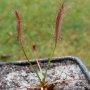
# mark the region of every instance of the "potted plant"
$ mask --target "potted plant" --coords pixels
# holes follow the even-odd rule
[[[21,24],[20,20],[21,21],[19,13],[17,11],[15,12],[17,20],[17,33],[18,33],[17,37],[19,45],[21,48],[24,54],[30,65],[30,66],[36,74],[38,78],[39,82],[39,85],[35,87],[37,90],[39,89],[42,90],[49,90],[50,87],[52,90],[53,86],[53,83],[49,83],[46,81],[46,77],[49,66],[51,61],[51,57],[53,56],[57,45],[58,37],[59,30],[59,26],[62,16],[64,9],[64,3],[63,3],[57,15],[56,20],[56,24],[55,37],[55,45],[52,51],[52,53],[50,57],[48,59],[48,64],[44,73],[43,72],[39,62],[37,61],[39,60],[36,60],[38,67],[40,71],[40,76],[38,73],[35,68],[34,68],[30,62],[28,57],[24,49],[22,41],[21,32],[20,22]],[[36,47],[34,44],[33,46],[33,50],[34,52]],[[29,88],[32,89],[34,88]]]
[[[79,58],[70,56],[60,57],[56,58],[52,58],[54,54],[55,50],[56,49],[59,35],[58,36],[59,28],[59,27],[63,13],[64,9],[64,3],[62,3],[61,8],[60,8],[56,17],[56,21],[55,36],[55,45],[52,51],[52,53],[50,57],[45,59],[38,59],[30,61],[27,55],[23,46],[21,34],[21,19],[19,14],[18,11],[15,11],[15,13],[17,20],[17,35],[18,43],[25,56],[27,60],[25,61],[12,62],[4,63],[0,63],[0,71],[1,69],[0,76],[0,86],[1,90],[90,90],[89,83],[90,85],[90,75],[87,69],[83,64]],[[33,51],[34,51],[36,47],[34,44],[33,47]]]

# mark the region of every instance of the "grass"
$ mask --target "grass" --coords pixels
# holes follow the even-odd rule
[[[17,10],[20,12],[22,19],[22,30],[24,45],[27,52],[27,55],[30,56],[30,59],[35,58],[41,58],[50,56],[52,48],[54,47],[53,44],[55,25],[55,20],[56,14],[59,8],[60,8],[61,2],[60,0],[20,0],[22,1],[14,0],[1,0],[0,3],[0,46],[0,57],[5,54],[9,55],[12,57],[7,59],[9,61],[21,60],[25,59],[25,58],[22,52],[19,48],[17,44],[16,35],[16,20],[15,16],[14,11]],[[62,24],[60,35],[60,39],[58,44],[57,49],[55,53],[55,56],[60,56],[71,55],[80,57],[90,70],[90,40],[89,42],[90,38],[90,15],[89,10],[90,12],[90,4],[89,6],[90,0],[67,0],[69,1],[65,1],[65,11],[63,19]],[[35,55],[33,55],[32,50],[32,45],[35,44],[36,44],[37,48],[37,51]],[[3,61],[5,61],[4,57],[0,59]]]

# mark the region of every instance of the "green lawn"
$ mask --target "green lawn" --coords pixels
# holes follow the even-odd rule
[[[10,61],[13,60],[18,60],[25,59],[25,58],[22,52],[18,46],[16,38],[16,20],[14,12],[17,10],[19,11],[22,19],[22,30],[24,46],[28,56],[31,58],[29,59],[36,58],[36,57],[39,58],[47,57],[51,54],[53,46],[54,46],[54,37],[55,23],[55,19],[57,12],[61,5],[61,0],[0,0],[0,58],[3,62],[4,61],[6,60],[2,57],[4,54],[9,55],[12,57],[10,58],[6,59]],[[60,35],[60,39],[57,48],[55,52],[55,56],[64,56],[71,55],[80,57],[87,66],[88,67],[90,68],[90,25],[90,0],[69,0],[65,1],[65,10],[63,18],[61,30]],[[35,55],[33,55],[32,50],[32,45],[35,44],[36,44],[37,48]]]

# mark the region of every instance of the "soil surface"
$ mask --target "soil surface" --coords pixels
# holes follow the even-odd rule
[[[78,65],[72,61],[68,61],[70,60],[59,63],[51,63],[49,68],[46,80],[47,81],[55,84],[55,88],[54,86],[53,90],[90,90],[90,86],[85,78],[85,77]],[[27,87],[31,87],[34,86],[39,83],[38,80],[38,79],[36,75],[31,68],[29,70],[28,66],[23,66],[8,64],[9,65],[4,65],[0,66],[0,90],[27,90]],[[47,63],[42,64],[41,62],[41,66],[43,70],[43,72],[44,72],[47,65]],[[40,73],[38,69],[37,65],[33,65],[37,70],[40,76]]]

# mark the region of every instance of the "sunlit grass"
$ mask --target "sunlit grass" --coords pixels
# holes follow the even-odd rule
[[[15,10],[17,10],[20,12],[22,19],[22,30],[24,45],[28,55],[32,59],[37,57],[39,58],[48,57],[51,53],[54,43],[53,41],[54,37],[55,20],[56,14],[61,4],[61,1],[59,0],[20,0],[22,1],[16,0],[1,0],[0,3],[0,57],[4,54],[10,55],[12,57],[7,59],[8,60],[14,60],[25,59],[22,52],[19,48],[17,44],[16,37],[16,19],[14,13]],[[90,36],[90,12],[89,14],[90,8],[90,0],[69,0],[65,2],[65,12],[63,17],[62,26],[60,34],[61,35],[60,38],[61,38],[59,41],[58,46],[55,52],[55,56],[64,56],[71,55],[80,57],[89,68],[90,68],[90,64],[89,66],[90,60],[89,61],[90,55],[90,40],[89,42]],[[37,45],[37,53],[34,57],[32,51],[32,45],[35,44]],[[1,60],[3,60],[4,61],[2,57]]]

